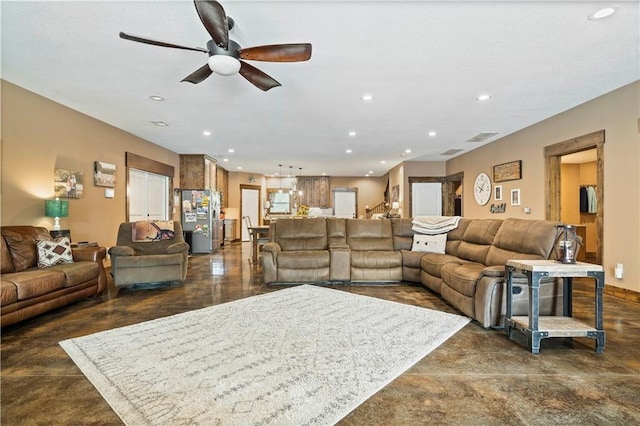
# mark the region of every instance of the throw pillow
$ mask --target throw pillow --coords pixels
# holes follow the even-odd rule
[[[412,251],[422,252],[441,253],[445,253],[446,244],[446,240],[447,234],[443,234],[432,235],[418,234],[414,234],[413,238]]]
[[[38,251],[38,267],[43,268],[60,264],[69,263],[73,263],[73,258],[69,237],[61,237],[61,238],[50,240],[37,240],[36,243]]]
[[[173,221],[139,221],[135,222],[132,222],[132,242],[147,242],[173,239],[175,234]]]

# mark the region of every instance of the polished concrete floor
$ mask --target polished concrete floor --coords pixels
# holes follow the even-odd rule
[[[595,353],[593,339],[574,338],[572,342],[561,339],[543,339],[541,352],[535,356],[525,348],[523,339],[509,341],[501,330],[484,329],[473,321],[434,351],[343,419],[339,425],[625,425],[640,424],[640,304],[605,295],[605,324],[607,343],[603,354]],[[112,287],[101,297],[84,301],[3,329],[1,341],[1,425],[119,425],[121,421],[57,343],[62,340],[234,300],[283,288],[263,285],[261,270],[249,265],[249,243],[233,243],[213,255],[196,255],[191,258],[188,278],[184,285],[153,289],[117,290]],[[457,312],[435,294],[417,285],[375,286],[344,286],[334,286],[346,291],[449,312]],[[574,295],[574,317],[591,321],[593,317],[593,295],[586,283],[577,283]]]

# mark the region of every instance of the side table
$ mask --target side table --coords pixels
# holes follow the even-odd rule
[[[507,288],[505,327],[509,340],[515,328],[527,336],[531,352],[535,354],[539,353],[541,339],[553,337],[586,337],[596,339],[596,353],[603,353],[605,345],[605,332],[603,328],[603,303],[604,271],[601,265],[578,262],[574,264],[565,264],[550,260],[509,260],[505,266],[505,273]],[[574,277],[589,277],[595,279],[595,326],[591,327],[584,323],[572,318],[572,282]],[[540,281],[546,277],[563,279],[563,316],[539,316],[539,297]],[[512,316],[512,281],[514,273],[522,273],[527,277],[529,290],[528,311],[529,316]]]

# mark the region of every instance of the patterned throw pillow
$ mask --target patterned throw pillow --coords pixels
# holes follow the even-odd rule
[[[38,267],[43,268],[59,264],[69,263],[73,263],[72,251],[70,244],[70,239],[67,237],[61,237],[61,238],[50,240],[37,240],[38,258]]]

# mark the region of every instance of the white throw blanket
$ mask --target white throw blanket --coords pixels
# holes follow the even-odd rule
[[[462,217],[460,216],[415,216],[412,221],[412,230],[418,233],[432,235],[445,233],[457,228],[459,222]]]

